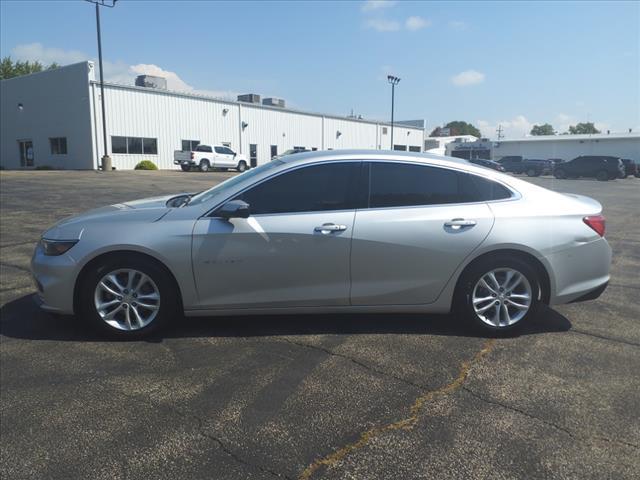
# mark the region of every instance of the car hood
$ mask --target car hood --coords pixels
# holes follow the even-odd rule
[[[43,237],[50,239],[77,239],[81,238],[83,230],[88,226],[95,223],[126,222],[153,222],[158,220],[172,209],[166,206],[167,201],[178,195],[166,195],[166,196],[147,198],[93,209],[78,215],[68,217],[61,220],[43,234]]]

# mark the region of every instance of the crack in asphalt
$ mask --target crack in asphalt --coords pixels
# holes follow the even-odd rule
[[[583,335],[610,341],[613,342],[625,344],[631,346],[640,347],[640,343],[633,342],[628,340],[617,338],[609,337],[595,333],[590,332],[583,330],[572,328],[568,331]]]
[[[426,391],[429,387],[416,383],[412,381],[383,370],[380,370],[374,367],[347,355],[339,353],[321,346],[294,341],[286,338],[281,339],[290,344],[323,352],[331,356],[334,356],[342,358],[363,368],[379,375],[391,378],[422,391]]]
[[[474,397],[485,403],[500,407],[514,412],[542,423],[564,433],[575,440],[595,439],[627,446],[640,450],[640,446],[621,440],[614,440],[607,437],[597,436],[587,436],[576,434],[566,428],[511,405],[506,404],[496,400],[488,398],[478,393],[466,386],[462,386],[462,390],[467,392]]]
[[[360,434],[357,440],[342,447],[330,454],[316,460],[305,469],[299,476],[299,480],[308,480],[322,467],[328,468],[336,464],[352,452],[361,448],[368,444],[372,439],[385,432],[396,430],[411,430],[418,422],[419,416],[426,404],[438,396],[450,394],[461,388],[468,377],[473,366],[494,349],[496,343],[496,339],[489,339],[484,343],[482,348],[470,359],[462,362],[457,376],[450,382],[436,389],[427,391],[418,397],[410,408],[410,415],[398,421],[372,428]]]

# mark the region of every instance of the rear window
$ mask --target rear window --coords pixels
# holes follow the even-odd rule
[[[202,152],[206,152],[210,153],[212,152],[212,148],[210,146],[204,145],[198,145],[195,150],[195,151]]]

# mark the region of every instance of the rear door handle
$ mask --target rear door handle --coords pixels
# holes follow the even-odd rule
[[[314,231],[322,234],[327,235],[333,232],[337,232],[344,231],[347,229],[347,225],[340,225],[332,223],[326,223],[321,226],[314,227]]]
[[[455,218],[451,220],[444,223],[444,226],[452,229],[457,230],[461,229],[475,226],[477,222],[474,220],[466,220],[462,218]]]

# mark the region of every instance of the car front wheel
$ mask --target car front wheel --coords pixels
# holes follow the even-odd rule
[[[80,295],[80,311],[83,319],[87,319],[100,333],[121,338],[141,338],[157,331],[167,323],[177,310],[176,296],[168,274],[154,263],[145,259],[131,258],[107,260],[99,264],[91,270],[83,280]]]
[[[531,168],[527,170],[526,174],[530,177],[534,177],[539,176],[539,172],[535,169]]]
[[[463,314],[475,327],[487,332],[495,333],[510,331],[520,327],[537,314],[541,299],[540,281],[536,272],[528,263],[518,258],[506,256],[481,261],[472,267],[464,276],[459,288],[458,299]]]
[[[603,170],[597,172],[596,176],[597,180],[601,181],[605,181],[609,180],[609,175],[607,171]]]

